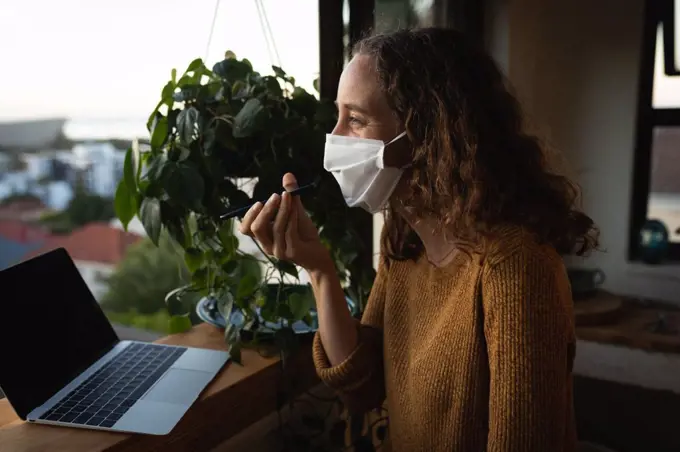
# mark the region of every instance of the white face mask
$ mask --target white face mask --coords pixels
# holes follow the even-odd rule
[[[405,136],[407,132],[403,132],[386,144],[379,140],[333,135],[328,134],[326,138],[324,161],[324,168],[333,174],[339,185],[347,205],[351,207],[361,207],[373,214],[378,212],[385,206],[401,177],[404,169],[385,167],[383,157],[385,147]]]

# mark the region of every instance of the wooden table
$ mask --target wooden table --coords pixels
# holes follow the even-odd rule
[[[32,424],[21,421],[16,415],[6,399],[0,400],[0,451],[15,452],[44,452],[137,451],[141,452],[164,451],[207,451],[222,443],[250,425],[276,410],[277,383],[282,376],[279,360],[275,358],[266,358],[252,350],[244,350],[242,354],[243,366],[229,362],[207,388],[169,435],[157,436],[104,432],[93,430]],[[202,323],[186,333],[169,336],[158,341],[166,344],[190,346],[212,349],[225,349],[223,333],[216,328]],[[294,376],[286,375],[287,381],[295,381],[296,387],[292,391],[299,393],[318,383],[313,366],[309,345],[305,345],[288,366]]]

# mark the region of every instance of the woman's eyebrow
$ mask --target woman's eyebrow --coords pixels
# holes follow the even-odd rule
[[[368,111],[364,108],[356,104],[352,103],[344,103],[340,104],[337,100],[335,103],[336,107],[340,108],[340,105],[346,109],[360,113],[367,115],[368,115]]]

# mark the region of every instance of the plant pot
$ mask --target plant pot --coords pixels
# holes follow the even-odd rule
[[[217,300],[210,297],[204,297],[196,304],[196,313],[200,319],[221,329],[226,329],[227,321],[217,308]],[[315,308],[309,311],[312,321],[309,325],[303,321],[298,321],[291,325],[294,332],[299,335],[306,335],[313,334],[318,328],[317,312]],[[263,339],[274,336],[276,330],[280,329],[281,325],[260,319],[260,324],[257,330],[258,338]],[[296,292],[301,294],[312,289],[307,285],[284,284],[282,288],[282,295],[286,296]],[[243,315],[237,307],[233,308],[231,317],[228,321],[234,323],[243,323]],[[265,297],[271,298],[275,298],[279,289],[279,284],[268,284],[266,290]],[[241,336],[244,341],[249,341],[253,339],[256,332],[247,328],[242,329]],[[352,315],[356,314],[357,308],[356,304],[348,297],[346,297],[348,308]]]

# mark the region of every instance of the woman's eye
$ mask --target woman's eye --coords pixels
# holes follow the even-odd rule
[[[363,126],[364,124],[364,122],[358,118],[354,117],[350,117],[349,120],[349,124],[353,126]]]

